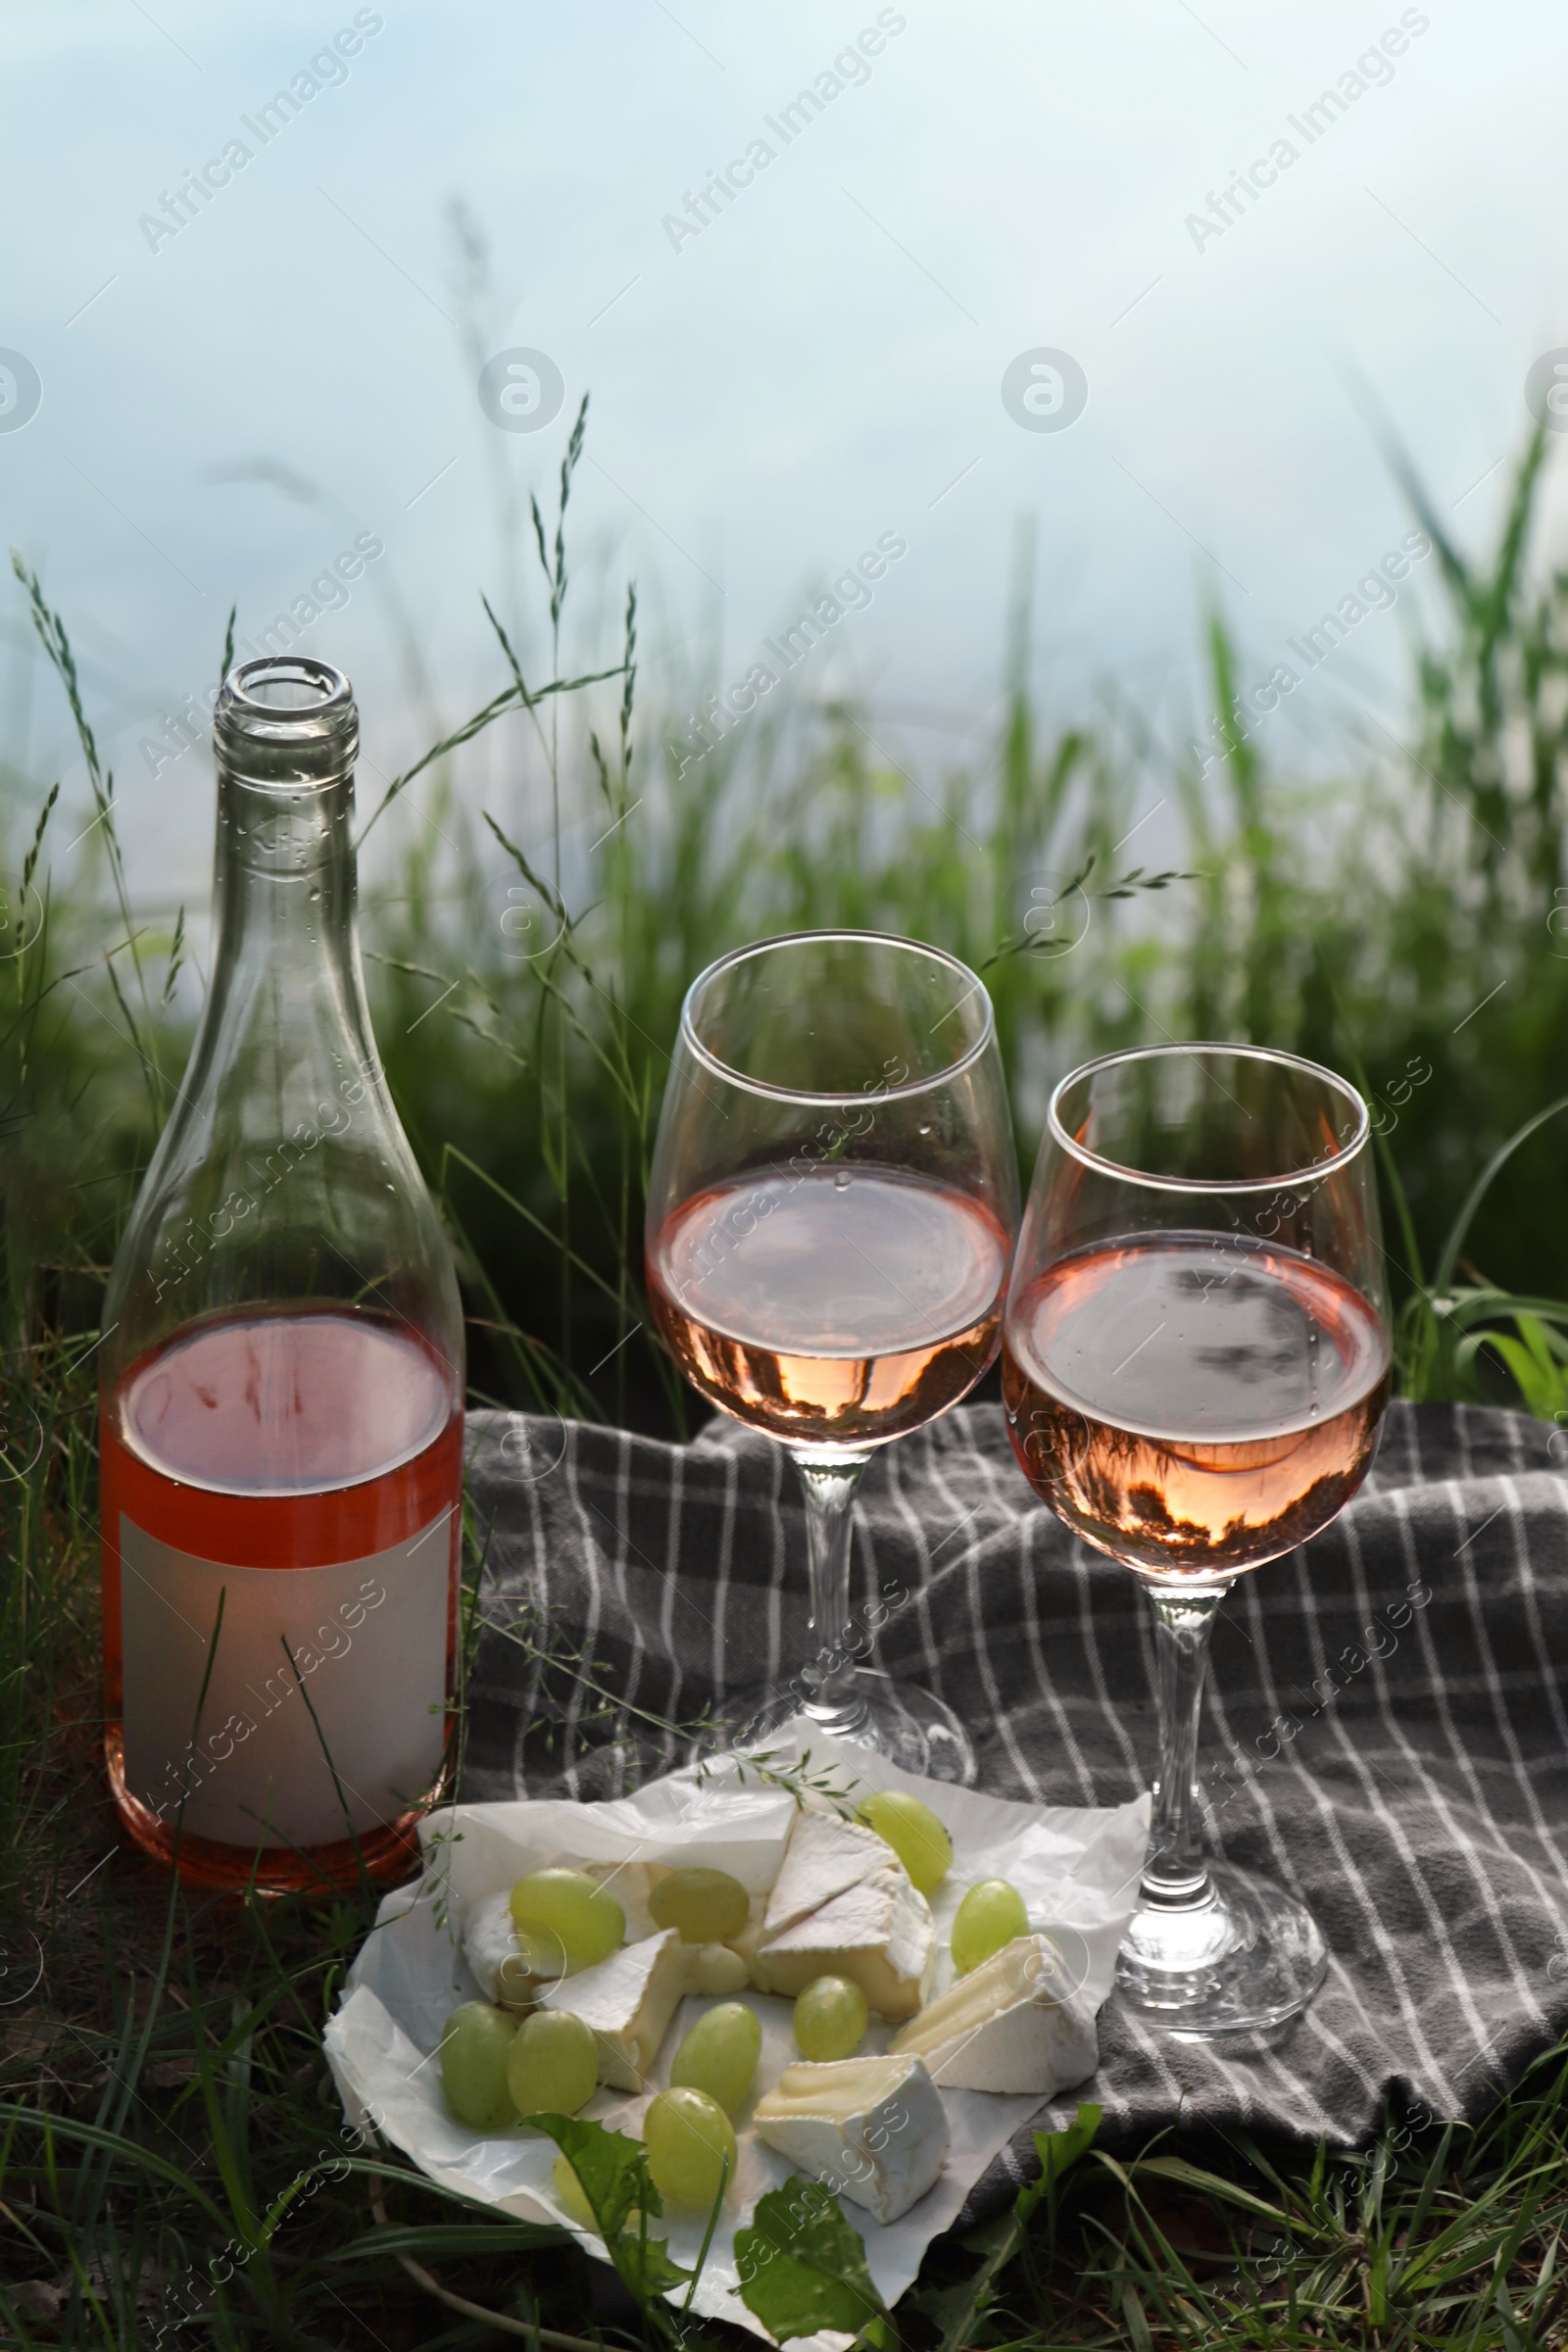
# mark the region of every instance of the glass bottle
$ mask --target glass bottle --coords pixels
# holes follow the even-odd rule
[[[116,1258],[105,1302],[100,1384],[106,1747],[114,1797],[131,1838],[198,1885],[281,1891],[397,1874],[409,1855],[417,1810],[442,1780],[456,1650],[464,1393],[463,1320],[454,1272],[435,1211],[388,1097],[366,1004],[356,928],[353,770],[359,723],[348,679],[323,662],[295,657],[245,661],[224,679],[214,719],[218,790],[214,970],[192,1057]]]

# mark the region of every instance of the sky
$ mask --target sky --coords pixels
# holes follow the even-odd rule
[[[638,580],[647,662],[670,703],[744,674],[823,586],[870,558],[801,680],[819,693],[855,687],[911,759],[935,762],[986,738],[1002,688],[1005,611],[1021,520],[1034,526],[1033,684],[1062,715],[1110,679],[1178,733],[1203,698],[1194,662],[1202,614],[1221,606],[1258,681],[1411,530],[1383,444],[1398,441],[1463,545],[1486,548],[1568,319],[1556,223],[1568,215],[1560,107],[1568,20],[1536,4],[1130,0],[1093,11],[1043,0],[573,1],[573,5],[215,5],[209,0],[12,0],[0,22],[0,124],[13,191],[0,294],[0,498],[7,531],[66,616],[122,797],[137,890],[155,898],[206,886],[212,780],[201,756],[157,760],[163,719],[215,681],[230,603],[245,640],[293,608],[302,647],[348,668],[362,699],[368,759],[381,774],[505,682],[479,594],[514,623],[533,675],[550,660],[540,582],[514,556],[530,490],[547,509],[577,405],[590,395],[562,659],[591,668],[614,661],[624,579]],[[1277,726],[1306,755],[1349,727],[1400,722],[1410,638],[1436,568],[1416,561],[1285,707]],[[68,808],[88,808],[55,691],[29,653],[24,602],[8,578],[0,605],[0,748],[30,776],[63,775]]]

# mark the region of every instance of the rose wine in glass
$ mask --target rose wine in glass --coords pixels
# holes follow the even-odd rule
[[[649,1267],[662,1326],[686,1376],[733,1416],[800,1443],[840,1443],[861,1435],[879,1444],[924,1424],[963,1396],[996,1352],[1010,1239],[986,1203],[917,1175],[820,1169],[804,1176],[714,1188],[673,1212],[650,1248]],[[746,1202],[760,1221],[747,1246],[703,1270],[708,1237]]]
[[[744,1693],[729,1706],[730,1726],[745,1745],[763,1745],[799,1713],[929,1778],[972,1780],[974,1755],[962,1724],[936,1695],[858,1667],[850,1650],[849,1538],[854,1489],[872,1450],[929,1422],[966,1395],[996,1357],[1017,1198],[1011,1133],[989,999],[966,967],[921,944],[877,934],[805,933],[741,950],[700,975],[687,997],[650,1186],[647,1265],[652,1310],[672,1355],[692,1384],[722,1410],[789,1446],[806,1490],[813,1654],[786,1686]]]
[[[1343,1080],[1296,1057],[1240,1047],[1192,1045],[1110,1056],[1068,1077],[1054,1095],[1006,1308],[1003,1396],[1015,1452],[1037,1493],[1074,1532],[1138,1574],[1153,1598],[1160,1665],[1162,1754],[1150,1857],[1117,1972],[1124,1996],[1169,2031],[1197,2038],[1278,2023],[1305,2005],[1327,1966],[1322,1938],[1306,1908],[1268,1882],[1202,1858],[1194,1812],[1194,1779],[1203,1673],[1213,1614],[1236,1577],[1310,1541],[1357,1491],[1374,1453],[1389,1390],[1391,1351],[1365,1106]]]
[[[1159,1233],[1096,1247],[1060,1259],[1020,1295],[1011,1322],[1004,1390],[1009,1422],[1040,1491],[1062,1518],[1089,1542],[1154,1575],[1232,1576],[1292,1548],[1327,1524],[1359,1486],[1376,1441],[1389,1385],[1388,1335],[1374,1307],[1350,1283],[1307,1256],[1257,1243],[1222,1247],[1205,1234]]]

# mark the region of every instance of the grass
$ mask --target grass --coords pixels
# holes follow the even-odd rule
[[[1166,746],[1113,698],[1079,724],[1046,726],[1028,690],[1028,600],[1019,595],[998,739],[984,763],[932,776],[901,763],[873,710],[779,699],[684,767],[638,716],[639,612],[628,597],[611,643],[575,660],[567,517],[580,430],[545,513],[528,515],[544,613],[528,636],[517,592],[490,618],[495,693],[470,716],[431,710],[431,750],[368,806],[367,931],[379,1029],[396,1096],[453,1231],[468,1298],[475,1394],[678,1431],[684,1396],[641,1329],[640,1187],[683,984],[735,939],[802,923],[858,922],[935,938],[987,972],[1027,1150],[1051,1075],[1085,1053],[1173,1032],[1280,1042],[1364,1074],[1378,1110],[1406,1394],[1494,1396],[1568,1417],[1568,1250],[1560,1227],[1568,948],[1558,775],[1568,744],[1568,577],[1529,560],[1544,443],[1524,451],[1504,534],[1485,563],[1452,548],[1410,482],[1448,597],[1447,622],[1417,649],[1409,750],[1348,745],[1343,777],[1296,784],[1275,777],[1221,617],[1207,630],[1215,714],[1203,751]],[[0,2320],[7,2344],[179,2347],[665,2343],[669,2328],[560,2238],[463,2206],[393,2159],[348,2146],[319,2050],[320,2027],[371,1915],[361,1897],[244,1906],[193,1900],[121,1845],[99,1773],[93,1341],[103,1276],[190,1036],[184,910],[132,905],[120,857],[116,806],[62,624],[24,568],[22,597],[78,729],[96,822],[74,864],[52,868],[58,785],[9,772],[0,781],[13,955],[0,959],[0,1345],[5,1350],[0,1462]],[[1568,2339],[1557,2262],[1568,2210],[1564,2056],[1552,2052],[1481,2127],[1441,2130],[1392,2116],[1375,2148],[1350,2154],[1181,2133],[1061,2160],[1040,2199],[965,2241],[941,2240],[897,2321],[909,2352],[1004,2345],[1527,2347]],[[466,746],[511,728],[532,778],[522,809],[476,806]],[[1161,794],[1184,811],[1178,862],[1147,871],[1117,846]]]

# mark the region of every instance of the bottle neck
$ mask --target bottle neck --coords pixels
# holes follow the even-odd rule
[[[261,784],[219,768],[215,893],[217,966],[236,980],[265,978],[273,990],[314,994],[333,969],[359,986],[356,860],[352,833],[353,778],[345,776],[323,784]]]
[[[395,1124],[386,1102],[365,991],[358,940],[352,777],[260,782],[219,762],[214,902],[216,936],[206,1009],[172,1128],[205,1117],[208,1095],[225,1100],[224,1116],[253,1149],[323,1120],[343,1087],[355,1087],[358,1120]]]

